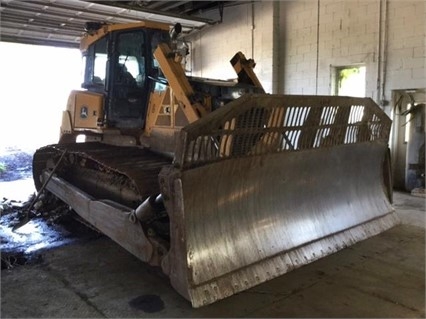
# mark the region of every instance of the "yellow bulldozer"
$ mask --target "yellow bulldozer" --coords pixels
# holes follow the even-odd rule
[[[63,115],[59,143],[37,149],[33,159],[33,174],[37,190],[45,189],[69,205],[83,218],[144,262],[160,267],[170,279],[171,285],[195,307],[206,305],[252,287],[388,229],[399,222],[392,207],[392,185],[388,142],[391,120],[371,99],[333,96],[302,96],[266,94],[253,70],[256,63],[239,52],[230,60],[239,80],[225,81],[187,76],[182,65],[182,48],[177,45],[181,26],[142,21],[130,24],[87,23],[81,47],[85,67],[82,89],[71,92]]]

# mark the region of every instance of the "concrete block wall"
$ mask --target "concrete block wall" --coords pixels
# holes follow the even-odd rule
[[[250,55],[251,51],[251,15],[249,6],[244,6],[244,8],[238,8],[238,10],[224,10],[224,22],[213,26],[209,26],[194,35],[187,38],[192,44],[192,49],[191,66],[193,75],[202,77],[226,79],[231,78],[235,78],[235,73],[229,61],[237,51],[241,51],[246,54]],[[216,12],[210,12],[208,18],[215,19],[220,19]]]
[[[366,95],[378,101],[384,99],[389,101],[391,97],[391,90],[405,88],[418,88],[426,86],[425,62],[425,38],[426,2],[422,0],[342,0],[305,0],[280,2],[280,27],[281,41],[285,43],[282,51],[284,67],[282,92],[292,94],[332,94],[332,75],[333,67],[356,65],[365,65],[367,70],[366,77]]]
[[[284,65],[283,70],[284,74],[280,74],[283,79],[283,86],[278,90],[284,93],[303,94],[315,94],[316,88],[317,40],[317,8],[318,6],[316,1],[287,1],[280,4],[280,40],[284,44],[280,53],[281,61]]]
[[[353,1],[320,0],[322,1],[295,1],[283,3],[281,10],[285,10],[283,14],[287,20],[282,31],[286,36],[286,44],[284,52],[284,59],[290,58],[285,65],[285,78],[284,89],[285,93],[310,94],[331,94],[332,71],[334,67],[354,65],[366,65],[367,71],[366,95],[373,97],[376,85],[377,71],[376,67],[378,43],[378,24],[377,20],[379,8],[379,2],[362,0]],[[303,21],[302,27],[298,21]],[[296,75],[291,73],[296,69]]]
[[[223,79],[233,79],[237,77],[229,61],[236,52],[240,51],[244,53],[247,58],[254,58],[257,64],[255,69],[258,76],[265,88],[267,92],[272,92],[273,46],[273,23],[272,19],[274,2],[270,1],[264,2],[248,3],[224,8],[223,22],[217,25],[209,26],[203,30],[187,37],[186,40],[190,41],[192,46],[191,63],[190,67],[192,75],[210,78]],[[219,20],[218,12],[214,11],[203,16],[215,20]]]
[[[426,1],[401,1],[393,0],[389,2],[388,15],[389,26],[388,47],[386,89],[386,95],[389,96],[391,90],[395,89],[422,88],[426,88],[426,71],[425,66],[426,56],[425,52],[426,42]]]
[[[422,0],[293,0],[291,1],[264,1],[242,4],[225,8],[222,23],[209,27],[187,38],[192,44],[191,66],[192,75],[223,79],[236,78],[229,61],[235,52],[241,51],[249,58],[253,57],[257,63],[255,70],[267,92],[293,94],[332,94],[332,71],[334,67],[356,65],[366,65],[366,96],[371,97],[378,102],[383,99],[390,101],[392,90],[397,89],[426,87],[425,65],[426,1]],[[220,15],[215,11],[207,14],[206,17],[218,20]]]

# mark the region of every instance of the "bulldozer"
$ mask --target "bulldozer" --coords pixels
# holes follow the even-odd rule
[[[49,192],[72,207],[78,215],[144,262],[162,269],[176,291],[197,307],[207,305],[274,278],[393,227],[399,222],[392,207],[392,178],[388,141],[392,121],[371,98],[266,94],[254,71],[255,62],[239,51],[230,61],[236,72],[236,80],[217,80],[186,75],[182,62],[184,55],[179,37],[183,27],[148,21],[128,24],[88,23],[80,46],[85,67],[82,88],[71,92],[63,115],[58,143],[38,148],[33,157],[33,176],[37,190]]]

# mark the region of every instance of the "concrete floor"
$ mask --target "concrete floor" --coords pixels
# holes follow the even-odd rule
[[[386,232],[246,291],[206,307],[195,309],[171,288],[166,277],[158,270],[145,265],[107,238],[103,237],[82,243],[75,243],[42,252],[43,261],[35,265],[21,266],[1,272],[1,317],[47,317],[64,318],[113,317],[117,318],[144,317],[385,317],[425,317],[425,199],[402,193],[394,193],[395,207],[403,223]]]

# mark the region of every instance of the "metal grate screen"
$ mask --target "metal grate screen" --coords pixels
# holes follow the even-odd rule
[[[239,99],[234,101],[194,123],[185,127],[182,131],[176,153],[175,164],[181,167],[192,167],[230,158],[262,155],[271,153],[290,152],[372,141],[382,141],[387,143],[391,126],[391,121],[383,111],[369,98],[358,98],[330,96],[258,95],[248,94]]]

